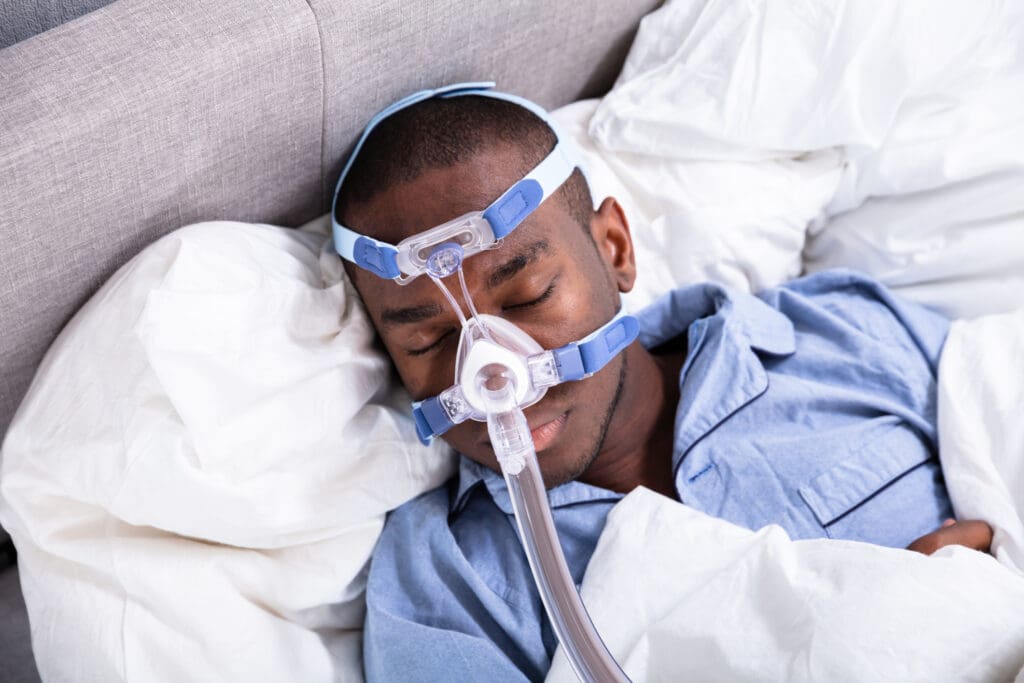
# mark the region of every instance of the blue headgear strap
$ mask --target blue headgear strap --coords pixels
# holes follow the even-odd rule
[[[578,342],[572,342],[553,351],[560,379],[559,383],[584,379],[601,370],[608,362],[636,339],[639,333],[639,324],[634,316],[620,314],[603,326]],[[413,403],[413,415],[419,439],[423,444],[429,444],[433,438],[439,436],[455,425],[441,403],[440,396]]]
[[[397,260],[398,251],[395,246],[360,234],[338,222],[335,214],[336,206],[342,185],[367,138],[382,121],[401,110],[433,97],[447,98],[468,95],[479,95],[514,103],[527,109],[547,123],[558,139],[554,150],[529,173],[506,191],[482,213],[490,225],[496,240],[505,237],[549,196],[558,189],[579,163],[568,156],[554,124],[543,109],[526,99],[513,95],[492,90],[494,82],[467,82],[414,93],[397,101],[375,115],[367,125],[349,157],[339,177],[331,204],[332,232],[335,249],[342,257],[383,278],[394,279],[401,275]]]

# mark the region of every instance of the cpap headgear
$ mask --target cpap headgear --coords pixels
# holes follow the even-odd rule
[[[636,339],[639,329],[635,319],[621,312],[584,339],[547,351],[521,329],[501,317],[477,314],[465,283],[462,267],[465,258],[500,245],[502,240],[566,181],[575,169],[585,170],[574,147],[560,136],[556,125],[539,106],[518,96],[491,90],[493,82],[462,83],[414,93],[387,107],[372,118],[356,144],[339,177],[331,207],[333,244],[338,255],[378,276],[404,285],[425,274],[440,288],[462,323],[454,385],[437,396],[412,404],[419,439],[425,443],[467,419],[486,421],[486,405],[481,393],[480,377],[497,366],[503,369],[502,376],[513,382],[515,402],[522,409],[539,401],[551,385],[588,378]],[[521,105],[542,119],[556,135],[556,145],[542,161],[482,211],[474,211],[407,238],[394,245],[361,234],[337,222],[336,207],[343,183],[368,136],[383,120],[405,108],[434,97],[449,98],[469,95],[489,97]],[[442,280],[456,274],[469,311],[468,319]]]

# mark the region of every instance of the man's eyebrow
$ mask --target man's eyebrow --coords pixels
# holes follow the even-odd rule
[[[494,288],[512,278],[528,265],[538,259],[540,255],[550,253],[549,243],[545,240],[539,240],[528,245],[506,262],[495,269],[487,279],[487,288]]]
[[[443,311],[442,307],[437,304],[421,304],[412,306],[399,308],[385,308],[381,314],[381,320],[384,325],[388,327],[397,325],[417,323],[440,315]]]

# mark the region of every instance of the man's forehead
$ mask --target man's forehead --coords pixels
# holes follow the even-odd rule
[[[364,204],[351,207],[346,218],[352,228],[373,238],[396,244],[402,240],[472,211],[482,211],[524,175],[529,166],[515,145],[501,144],[452,166],[427,169],[413,180],[398,182],[377,194]],[[580,230],[562,204],[553,195],[545,201],[502,241],[499,247],[468,257],[465,266],[468,275],[482,286],[494,287],[527,269],[543,257],[561,252],[568,229]],[[372,308],[404,308],[436,298],[437,290],[424,275],[404,287],[353,267],[358,273],[360,291]],[[425,316],[425,308],[414,315],[404,312],[391,317],[408,321]]]
[[[346,221],[350,227],[363,234],[386,242],[395,243],[472,211],[482,211],[524,175],[526,171],[521,153],[514,145],[495,145],[451,166],[428,168],[411,180],[395,182],[375,195],[366,203],[354,206],[347,212]]]
[[[475,286],[487,289],[494,289],[521,275],[544,260],[567,251],[563,236],[565,227],[559,224],[561,215],[557,207],[551,202],[545,202],[516,229],[495,247],[467,257],[463,265],[468,280]],[[394,307],[396,301],[408,303],[413,300],[434,299],[439,292],[427,276],[420,276],[407,285],[400,285],[393,281],[379,278],[369,272],[359,272],[360,283],[359,287],[368,304],[372,300],[376,308]]]

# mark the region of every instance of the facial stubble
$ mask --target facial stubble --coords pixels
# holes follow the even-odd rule
[[[591,452],[584,458],[579,461],[577,467],[563,481],[559,481],[555,485],[566,483],[580,478],[596,460],[603,448],[614,415],[618,407],[624,387],[628,361],[628,356],[623,352],[616,388],[612,400],[605,412],[602,422],[600,435]]]

